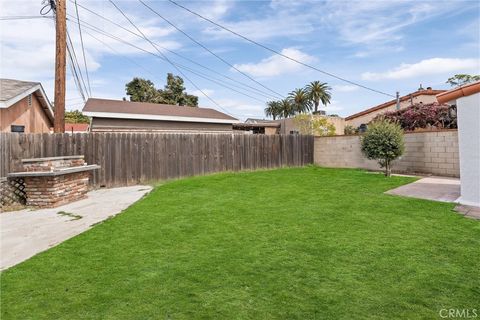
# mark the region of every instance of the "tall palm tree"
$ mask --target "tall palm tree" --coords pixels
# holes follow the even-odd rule
[[[312,103],[306,90],[301,88],[297,88],[290,93],[288,97],[292,104],[294,108],[294,112],[297,113],[304,113],[310,111],[312,107]]]
[[[280,106],[280,102],[278,101],[269,101],[265,104],[268,106],[264,109],[265,114],[268,118],[270,116],[274,119],[272,120],[276,120],[276,118],[281,116],[282,111]]]
[[[309,98],[314,105],[314,113],[318,112],[318,107],[320,103],[321,101],[321,103],[326,106],[329,102],[330,104],[331,94],[331,87],[329,87],[327,83],[323,83],[319,81],[314,81],[307,85],[305,89],[309,97]]]
[[[278,100],[279,112],[279,117],[284,118],[289,118],[287,117],[292,116],[295,114],[293,105],[292,104],[289,99],[283,99],[279,101]]]

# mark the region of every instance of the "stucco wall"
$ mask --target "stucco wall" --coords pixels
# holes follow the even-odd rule
[[[43,110],[39,100],[33,93],[31,96],[31,102],[30,104],[28,96],[12,105],[8,108],[0,108],[0,132],[11,132],[11,125],[20,125],[25,126],[25,133],[48,133],[53,124],[48,118]]]
[[[317,117],[321,118],[323,117],[327,118],[328,122],[334,125],[335,127],[335,134],[338,135],[343,135],[344,133],[345,123],[345,119],[340,117],[336,117],[317,115],[313,115],[313,117]],[[281,126],[279,132],[279,133],[284,134],[289,134],[293,131],[298,131],[298,129],[295,125],[294,120],[294,118],[289,118],[285,119],[276,120],[274,121],[281,124]]]
[[[460,170],[461,180],[461,194],[460,203],[469,205],[480,206],[480,124],[480,93],[456,99],[459,133]]]
[[[350,125],[354,127],[354,128],[358,128],[362,124],[367,124],[377,116],[377,115],[382,114],[388,111],[396,111],[396,103],[393,103],[387,107],[380,110],[374,111],[370,113],[349,120],[345,120],[345,125]],[[437,102],[436,95],[418,95],[420,96],[413,97],[411,102],[411,99],[404,101],[400,102],[400,109],[402,109],[411,106],[413,100],[413,104],[420,103],[428,104],[432,103]]]
[[[437,175],[459,177],[459,171],[458,136],[456,130],[450,131],[442,131],[410,133],[405,134],[405,153],[401,158],[393,163],[393,172],[404,173],[420,173]],[[381,170],[376,161],[371,160],[367,160],[361,152],[360,136],[356,135],[351,136],[315,137],[314,158],[315,164],[326,167],[361,168],[371,170]]]

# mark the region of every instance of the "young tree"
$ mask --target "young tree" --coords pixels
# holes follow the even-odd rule
[[[299,114],[294,117],[294,123],[300,133],[300,134],[320,136],[328,136],[335,135],[336,130],[334,125],[328,121],[327,117],[322,117],[314,116],[306,114]]]
[[[368,159],[373,159],[377,160],[381,167],[385,169],[385,176],[391,176],[391,163],[404,153],[404,146],[403,131],[399,124],[390,122],[386,120],[379,120],[369,124],[367,131],[361,139],[361,150]]]
[[[464,85],[470,83],[478,81],[480,81],[480,75],[479,75],[458,74],[457,74],[452,77],[451,77],[445,82],[451,85],[452,87],[456,87]]]
[[[322,83],[319,81],[314,81],[306,86],[305,90],[307,93],[309,98],[312,102],[314,106],[314,112],[316,113],[318,112],[318,108],[321,102],[325,106],[330,103],[331,98],[331,94],[330,92],[331,88],[326,83]]]

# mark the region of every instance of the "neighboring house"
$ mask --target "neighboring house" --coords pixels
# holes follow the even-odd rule
[[[31,82],[9,79],[0,79],[0,132],[46,133],[50,132],[50,129],[53,125],[54,114],[50,103],[40,83],[36,82]]]
[[[393,111],[397,110],[397,103],[396,98],[392,100],[384,103],[349,116],[345,118],[345,125],[349,125],[357,128],[362,125],[366,125],[378,115],[384,113],[388,111]],[[411,93],[404,96],[400,97],[400,109],[406,108],[411,106],[415,104],[421,104],[419,103],[428,104],[432,103],[437,102],[436,95],[446,91],[444,90],[434,90],[431,88],[424,89],[421,87],[415,92]]]
[[[89,131],[89,124],[85,123],[65,123],[65,133],[85,133]]]
[[[279,132],[281,134],[298,134],[300,130],[296,127],[294,118],[287,118],[285,119],[275,120],[276,123],[280,123],[281,126]],[[317,118],[327,118],[327,121],[335,126],[335,135],[344,135],[345,121],[343,118],[334,116],[316,115],[312,115],[312,117]]]
[[[265,120],[261,122],[247,122],[249,119],[244,123],[237,123],[233,125],[234,131],[238,133],[245,133],[260,134],[271,135],[278,134],[281,126],[280,123]]]
[[[90,132],[153,132],[177,132],[182,133],[186,132],[223,133],[232,132],[232,125],[239,122],[237,119],[213,109],[160,104],[101,99],[89,98],[82,111],[83,114],[92,118],[90,128]]]
[[[461,187],[461,196],[457,201],[462,204],[480,207],[480,128],[479,124],[480,120],[480,81],[459,87],[437,95],[438,102],[456,105],[457,112],[458,137]]]

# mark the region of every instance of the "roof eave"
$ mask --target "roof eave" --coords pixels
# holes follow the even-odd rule
[[[127,119],[144,120],[170,121],[187,122],[201,122],[208,123],[231,124],[238,123],[241,122],[237,119],[226,119],[212,118],[192,117],[178,116],[156,115],[137,114],[131,113],[118,113],[108,112],[86,111],[82,111],[82,115],[83,114],[90,117],[105,118]]]

